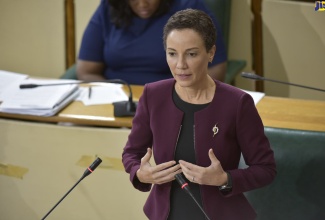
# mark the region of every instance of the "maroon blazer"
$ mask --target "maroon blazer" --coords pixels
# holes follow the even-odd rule
[[[251,96],[243,91],[230,85],[215,80],[216,90],[212,102],[204,109],[195,113],[195,148],[197,165],[207,167],[211,164],[207,151],[212,148],[225,171],[229,171],[232,177],[233,187],[230,193],[222,194],[216,186],[200,185],[203,205],[205,211],[211,219],[225,220],[252,219],[256,218],[256,213],[243,195],[244,192],[262,187],[272,182],[276,175],[276,167],[273,153],[268,140],[264,133],[264,127]],[[143,94],[140,99],[134,119],[132,129],[122,155],[122,159],[126,172],[130,173],[130,179],[135,188],[141,191],[151,191],[143,210],[150,220],[166,220],[168,216],[170,207],[170,195],[171,183],[154,185],[142,183],[136,178],[136,172],[140,166],[140,160],[146,153],[148,146],[153,148],[154,159],[156,164],[173,160],[178,136],[182,120],[183,114],[175,105],[172,98],[173,87],[175,83],[174,78],[145,85]],[[242,153],[248,168],[244,169],[238,169],[241,153]],[[216,125],[220,129],[214,137],[212,129]]]

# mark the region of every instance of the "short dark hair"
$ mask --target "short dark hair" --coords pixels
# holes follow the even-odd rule
[[[171,16],[164,27],[163,36],[163,43],[166,50],[166,41],[169,34],[174,30],[191,29],[197,32],[201,36],[206,48],[207,52],[215,45],[217,35],[215,26],[210,16],[204,12],[200,10],[194,9],[186,9],[177,12]]]
[[[108,1],[110,5],[110,20],[116,27],[121,28],[129,26],[133,17],[135,16],[128,2],[130,0],[108,0]],[[159,6],[157,10],[153,16],[158,16],[164,14],[168,12],[172,3],[175,0],[161,0]]]

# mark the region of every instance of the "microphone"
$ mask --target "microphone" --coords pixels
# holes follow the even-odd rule
[[[78,185],[81,181],[82,180],[87,176],[93,172],[99,165],[102,161],[100,158],[97,158],[85,171],[81,177],[73,187],[59,200],[56,204],[42,219],[43,220],[51,213],[64,198]]]
[[[19,85],[19,88],[22,89],[27,89],[39,87],[44,86],[55,86],[64,85],[79,84],[85,84],[89,82],[80,81],[78,82],[70,82],[62,83],[46,84],[23,84]]]
[[[299,87],[315,90],[323,92],[325,92],[325,90],[323,89],[316,88],[302,85],[286,82],[276,80],[272,79],[270,79],[257,75],[253,73],[242,72],[241,75],[242,77],[250,79],[257,80],[269,81],[283,84]]]
[[[188,184],[184,179],[182,175],[183,174],[176,174],[175,177],[177,181],[181,187],[181,188],[185,190],[186,193],[190,195],[200,209],[208,220],[210,220],[210,219],[196,199],[192,193]]]
[[[117,83],[127,85],[129,92],[129,96],[128,101],[124,101],[116,102],[113,103],[114,109],[114,117],[134,116],[136,111],[137,106],[137,102],[133,102],[133,97],[132,90],[130,86],[126,81],[119,79],[110,79],[112,80],[94,81],[86,81],[68,82],[64,83],[46,84],[23,84],[19,85],[20,89],[27,89],[39,87],[44,86],[55,86],[64,85],[77,84],[98,83]]]
[[[102,161],[102,160],[98,157],[84,172],[81,178],[82,179],[83,179],[87,176],[93,172],[94,172],[95,169],[99,166]]]

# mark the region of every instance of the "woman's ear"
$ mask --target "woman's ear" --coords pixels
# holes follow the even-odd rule
[[[212,62],[213,59],[216,51],[216,47],[214,44],[209,51],[208,54],[209,52],[209,62]]]

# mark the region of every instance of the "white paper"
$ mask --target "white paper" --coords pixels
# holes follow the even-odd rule
[[[37,116],[52,116],[54,115],[66,106],[71,102],[75,100],[75,99],[79,94],[79,92],[81,91],[77,90],[75,91],[69,95],[63,100],[52,108],[44,109],[43,107],[42,109],[38,108],[4,108],[0,106],[0,111],[3,112],[14,114],[34,115]]]
[[[52,86],[42,86],[34,88],[25,89],[21,89],[18,87],[14,87],[12,86],[5,91],[6,96],[2,105],[2,107],[9,107],[14,108],[12,107],[23,108],[53,108],[56,104],[62,100],[75,89],[79,85],[73,84],[68,85]],[[38,80],[31,79],[21,82],[24,84],[48,84],[53,81],[43,80]]]
[[[265,93],[252,91],[242,90],[244,91],[252,96],[252,97],[254,101],[255,105],[257,105],[257,104],[265,95]]]
[[[11,86],[15,85],[19,85],[21,81],[26,80],[24,79],[28,78],[28,75],[24,74],[17,73],[1,70],[0,71],[0,102],[3,101],[4,97],[3,96],[4,91]]]
[[[122,88],[122,85],[118,84],[113,84],[105,83],[108,85],[98,86],[91,86],[91,88],[91,95],[89,99],[89,90],[90,88],[86,87],[82,87],[81,89],[81,93],[80,94],[76,100],[78,101],[82,101],[85,105],[92,105],[109,104],[120,101],[126,101],[128,100],[128,96],[127,96]]]
[[[79,88],[78,84],[63,85],[51,86],[40,86],[35,88],[21,89],[19,88],[19,84],[41,84],[39,85],[58,83],[64,83],[72,81],[70,80],[45,80],[27,79],[22,81],[18,84],[13,84],[8,87],[3,93],[3,101],[0,107],[0,111],[9,113],[24,114],[28,114],[46,116],[54,115],[57,111],[61,109],[76,98],[79,92]]]

